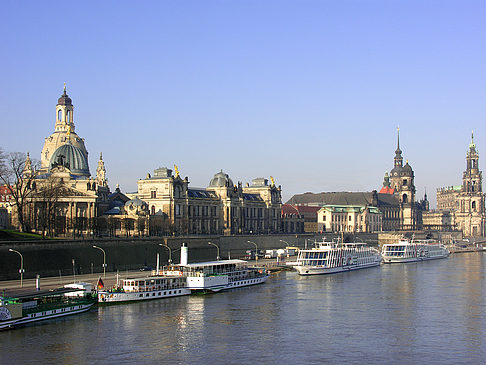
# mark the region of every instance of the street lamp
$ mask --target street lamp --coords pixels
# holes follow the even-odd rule
[[[258,261],[258,248],[256,243],[252,241],[250,241],[248,240],[247,242],[252,244],[255,245],[255,261]]]
[[[20,270],[19,269],[20,277],[20,281],[21,289],[23,286],[23,274],[25,270],[24,271],[23,264],[23,258],[22,254],[18,251],[13,249],[9,249],[10,252],[13,252],[19,254],[21,259]]]
[[[96,249],[98,249],[102,251],[103,253],[103,278],[107,277],[106,276],[106,254],[105,250],[100,247],[93,245],[92,247]]]
[[[169,251],[169,258],[168,260],[169,266],[172,262],[172,258],[171,260],[172,255],[172,251],[170,247],[166,244],[158,244],[161,246],[166,247]]]
[[[213,243],[208,241],[208,244],[211,245],[215,246],[217,249],[217,261],[221,260],[220,259],[219,251],[220,252],[219,246]]]
[[[290,244],[286,241],[281,239],[278,241],[283,242],[290,246]]]

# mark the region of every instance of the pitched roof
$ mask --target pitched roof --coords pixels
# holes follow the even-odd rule
[[[398,205],[398,200],[395,195],[371,192],[322,192],[320,193],[307,193],[294,195],[286,204],[296,205],[300,206],[302,205],[310,207],[320,207],[324,205],[374,205],[373,198],[375,193],[378,205]]]
[[[379,193],[382,194],[394,194],[394,189],[388,186],[384,186],[384,188],[383,186]]]

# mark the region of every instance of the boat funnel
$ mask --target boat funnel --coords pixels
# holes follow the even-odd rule
[[[187,243],[182,243],[181,249],[180,260],[180,265],[187,265],[188,263],[188,248],[186,244]]]

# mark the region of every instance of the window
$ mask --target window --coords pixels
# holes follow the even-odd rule
[[[151,209],[151,214],[154,215],[155,215],[155,206],[152,206]]]
[[[61,121],[62,121],[62,110],[58,110],[58,120]]]
[[[156,198],[156,191],[151,191],[151,198],[154,199]]]

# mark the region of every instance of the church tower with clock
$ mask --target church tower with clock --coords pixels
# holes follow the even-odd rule
[[[390,173],[390,184],[400,204],[400,225],[402,229],[408,229],[413,230],[417,229],[417,211],[415,201],[415,196],[416,190],[414,182],[414,173],[412,168],[409,164],[407,159],[405,166],[403,162],[402,152],[400,148],[399,129],[397,131],[397,148],[395,152],[394,163],[394,167]]]

